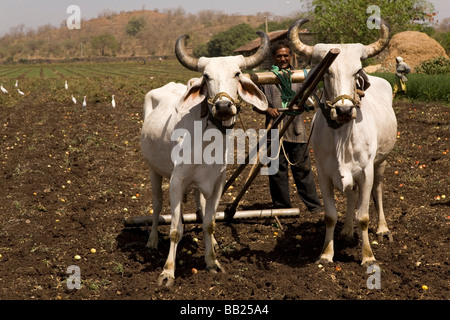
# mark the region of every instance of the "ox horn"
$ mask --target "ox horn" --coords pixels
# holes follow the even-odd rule
[[[250,70],[256,67],[261,64],[269,53],[270,49],[270,41],[268,36],[265,32],[261,31],[259,31],[255,32],[259,35],[261,42],[261,44],[256,53],[251,56],[247,57],[245,57],[245,65],[240,67],[243,69]]]
[[[304,55],[308,57],[312,55],[314,47],[304,44],[300,39],[299,35],[298,35],[300,27],[305,23],[310,21],[306,18],[302,18],[295,21],[291,26],[288,31],[288,35],[287,36],[292,45],[292,49],[296,54],[300,55]]]
[[[187,54],[185,47],[185,39],[189,39],[189,36],[186,34],[181,36],[176,40],[175,49],[175,53],[177,58],[182,65],[188,69],[194,71],[198,71],[198,59],[191,56]]]
[[[367,54],[367,58],[373,57],[374,56],[378,54],[382,51],[383,51],[389,42],[389,27],[385,20],[381,19],[377,20],[380,24],[380,34],[379,39],[371,44],[365,46],[365,50]]]

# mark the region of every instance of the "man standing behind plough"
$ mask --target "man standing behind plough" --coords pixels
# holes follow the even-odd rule
[[[311,169],[311,164],[309,156],[307,140],[307,134],[302,115],[297,115],[290,125],[284,135],[280,140],[279,161],[279,169],[277,173],[269,176],[270,191],[274,208],[292,208],[290,199],[288,169],[290,164],[292,175],[296,185],[298,194],[311,213],[319,213],[323,211],[316,189],[314,178]],[[268,100],[269,106],[265,113],[266,117],[266,127],[272,124],[280,114],[278,108],[284,107],[288,104],[291,97],[286,97],[286,92],[298,92],[301,87],[301,83],[290,83],[291,87],[287,89],[275,84],[262,85],[261,88]],[[275,63],[274,70],[279,73],[288,72],[293,69],[291,65],[292,53],[287,41],[279,41],[272,47],[272,57]],[[278,129],[282,127],[284,120]]]

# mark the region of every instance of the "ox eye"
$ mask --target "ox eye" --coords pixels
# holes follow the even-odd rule
[[[204,79],[206,80],[210,80],[211,78],[208,74],[204,73],[206,74],[203,74]]]
[[[235,76],[236,78],[240,76],[241,74],[240,70],[239,72],[236,72]]]

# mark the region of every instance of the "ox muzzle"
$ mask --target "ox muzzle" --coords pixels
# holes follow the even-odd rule
[[[235,101],[231,96],[224,92],[219,92],[213,99],[208,99],[208,103],[211,107],[212,116],[218,120],[223,121],[227,121],[234,116],[236,116],[240,111],[242,101],[240,97]]]
[[[357,79],[355,83],[354,92],[353,96],[345,94],[340,95],[331,101],[326,101],[326,106],[329,110],[331,120],[335,121],[339,124],[343,124],[348,122],[356,118],[357,112],[356,108],[360,108],[361,100],[365,95],[364,91],[368,89],[370,85],[369,79],[362,68],[357,75]]]
[[[356,93],[354,97],[345,94],[337,97],[332,101],[327,101],[326,104],[330,110],[330,114],[331,120],[335,121],[338,123],[346,123],[356,118],[357,114],[356,108],[360,106],[360,97]]]
[[[220,92],[213,98],[207,100],[208,104],[211,108],[209,113],[208,118],[218,129],[224,133],[226,129],[232,129],[236,122],[236,117],[240,112],[243,101],[239,96],[235,101],[231,96],[224,92]]]

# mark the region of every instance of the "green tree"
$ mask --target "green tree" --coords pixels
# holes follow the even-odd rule
[[[223,32],[217,34],[213,36],[210,40],[207,45],[207,51],[209,56],[228,56],[233,55],[233,51],[237,48],[254,39],[258,37],[257,36],[254,29],[248,24],[243,23],[230,28]]]
[[[371,5],[378,7],[380,16],[390,25],[392,34],[411,29],[417,29],[428,26],[429,23],[433,23],[433,16],[434,6],[426,0],[403,0],[399,1],[385,0],[373,0],[369,1],[363,0],[300,0],[309,4],[314,21],[307,26],[310,30],[319,34],[319,41],[331,43],[369,43],[378,37],[378,30],[375,28],[369,29],[368,24],[373,20],[370,18],[379,13],[369,8]]]
[[[199,58],[205,56],[209,56],[208,49],[208,45],[206,42],[195,47],[193,51],[194,56],[198,57]]]
[[[136,36],[145,26],[146,22],[144,18],[142,17],[138,18],[134,17],[132,17],[128,22],[125,28],[126,33],[131,36]]]
[[[110,34],[106,33],[98,36],[93,37],[90,42],[92,48],[97,51],[103,56],[107,55],[106,54],[106,49],[110,49],[113,53],[117,50],[118,46],[118,42],[114,36]]]
[[[434,36],[437,41],[442,45],[448,56],[450,53],[450,31],[445,32],[439,33]]]

